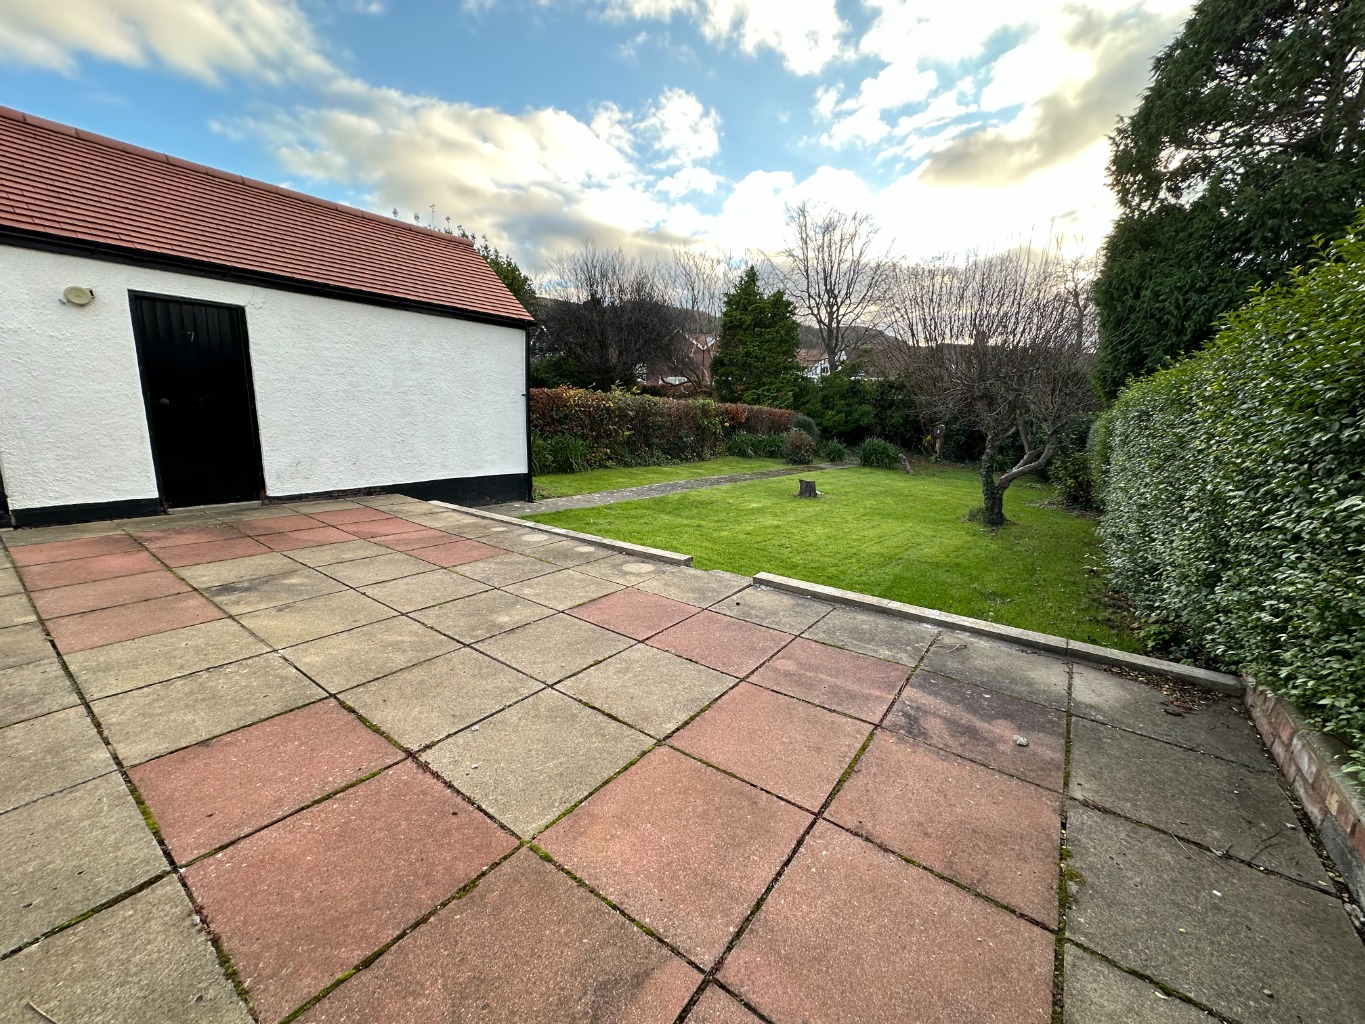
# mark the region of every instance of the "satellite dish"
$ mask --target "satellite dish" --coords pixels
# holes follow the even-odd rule
[[[81,286],[68,286],[63,293],[63,300],[70,305],[81,306],[89,305],[94,300],[94,294],[92,290]]]

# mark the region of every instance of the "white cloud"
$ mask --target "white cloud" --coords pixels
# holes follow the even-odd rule
[[[723,180],[711,171],[702,167],[690,166],[682,168],[673,174],[659,181],[656,188],[671,198],[675,198],[694,193],[715,194]]]
[[[689,167],[714,156],[720,149],[719,131],[720,117],[714,110],[706,110],[696,96],[680,89],[673,88],[666,90],[652,106],[649,112],[638,124],[639,131],[651,140],[664,165]]]

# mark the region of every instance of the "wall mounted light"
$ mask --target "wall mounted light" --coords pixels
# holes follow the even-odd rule
[[[89,305],[93,301],[95,296],[93,290],[85,287],[72,285],[64,289],[61,301],[65,304],[81,307]]]

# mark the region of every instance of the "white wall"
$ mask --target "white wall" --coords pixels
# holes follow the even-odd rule
[[[524,331],[520,330],[0,245],[0,466],[11,507],[17,509],[154,497],[157,493],[128,300],[130,290],[245,307],[267,493],[282,495],[430,480],[526,472]],[[94,290],[96,301],[83,309],[60,303],[62,290],[73,283]]]

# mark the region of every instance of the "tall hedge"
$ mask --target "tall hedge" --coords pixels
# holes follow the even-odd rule
[[[534,443],[553,454],[572,447],[573,458],[551,457],[551,471],[577,470],[614,466],[651,465],[701,460],[719,454],[729,431],[742,430],[757,434],[782,434],[790,427],[792,411],[731,403],[717,403],[704,399],[687,400],[667,399],[615,390],[607,392],[560,387],[530,390],[531,421]]]
[[[1359,219],[1352,234],[1326,248],[1319,262],[1230,315],[1210,348],[1125,390],[1096,430],[1106,513],[1099,530],[1115,582],[1166,638],[1226,669],[1243,669],[1299,704],[1321,727],[1344,738],[1353,749],[1352,770],[1365,772],[1365,218]]]

